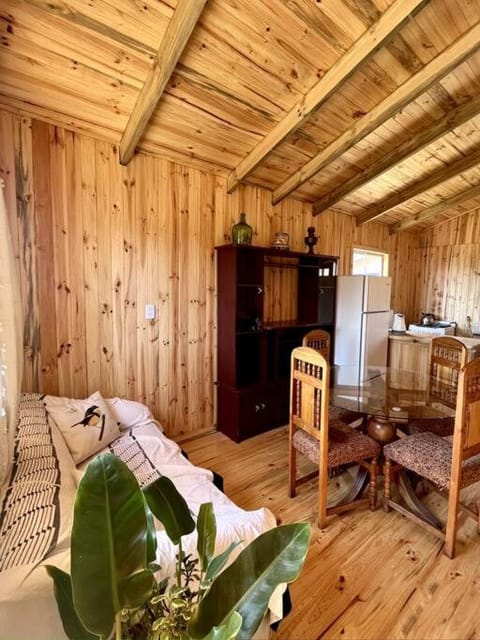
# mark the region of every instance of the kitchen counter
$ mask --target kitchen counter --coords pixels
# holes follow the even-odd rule
[[[428,336],[415,334],[407,331],[405,334],[389,334],[388,363],[391,367],[416,371],[424,375],[426,381],[429,369],[430,345],[433,338],[438,336]],[[453,336],[458,340],[462,342],[467,348],[467,355],[468,361],[480,356],[480,337],[471,337]]]
[[[405,334],[389,334],[389,340],[394,341],[425,344],[429,345],[434,337],[442,337],[440,336],[427,336],[407,331]],[[469,350],[480,351],[480,336],[476,337],[450,336],[445,337],[453,337],[463,343]]]

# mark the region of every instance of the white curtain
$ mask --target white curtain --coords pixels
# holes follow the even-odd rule
[[[16,413],[21,383],[23,356],[23,332],[22,311],[18,278],[10,232],[4,194],[4,183],[0,178],[0,483],[4,481],[9,472],[10,465],[12,460],[14,437],[16,424]]]

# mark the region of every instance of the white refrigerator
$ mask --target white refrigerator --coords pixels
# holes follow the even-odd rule
[[[373,366],[386,366],[387,362],[388,340],[391,288],[391,277],[363,276],[354,276],[338,276],[336,294],[336,314],[334,363],[340,365],[352,365],[359,366],[361,370]]]

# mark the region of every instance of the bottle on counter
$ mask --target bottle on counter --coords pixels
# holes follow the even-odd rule
[[[468,315],[467,314],[466,321],[466,334],[468,337],[472,337],[473,336],[472,323],[472,318]]]

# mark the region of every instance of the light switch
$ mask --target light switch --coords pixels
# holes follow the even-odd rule
[[[145,307],[145,319],[150,320],[155,319],[156,312],[155,305],[153,304],[146,304]]]

